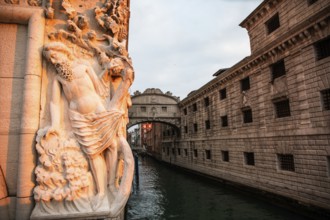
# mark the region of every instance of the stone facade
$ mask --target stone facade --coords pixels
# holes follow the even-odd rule
[[[191,93],[179,103],[181,114],[181,138],[173,137],[164,138],[160,149],[163,161],[226,181],[231,182],[292,199],[300,204],[320,208],[321,212],[330,210],[330,111],[329,107],[330,85],[330,52],[329,47],[330,23],[330,2],[326,0],[311,1],[265,0],[239,25],[247,29],[250,38],[252,54],[228,69],[221,69],[215,74],[215,78],[197,90]]]

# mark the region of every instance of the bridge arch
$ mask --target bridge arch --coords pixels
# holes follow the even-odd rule
[[[178,105],[179,98],[174,96],[169,92],[164,93],[159,89],[153,88],[149,88],[142,93],[138,91],[135,92],[131,98],[133,106],[128,110],[129,118],[129,122],[127,126],[129,128],[136,124],[148,122],[156,122],[168,124],[179,129],[180,127],[180,113]]]

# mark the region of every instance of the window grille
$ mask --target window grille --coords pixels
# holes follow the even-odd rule
[[[250,109],[244,109],[243,111],[242,109],[243,115],[243,122],[246,123],[252,123],[253,121],[252,114],[252,110]]]
[[[194,154],[194,157],[197,158],[198,156],[198,154],[197,149],[195,149],[193,150]]]
[[[205,123],[205,125],[206,129],[210,129],[210,120],[206,120]]]
[[[210,104],[209,97],[205,97],[207,98],[204,98],[204,103],[205,107],[209,106]]]
[[[196,112],[197,110],[197,104],[195,102],[193,105],[193,112]]]
[[[221,116],[221,126],[223,127],[227,127],[228,125],[228,119],[227,115],[225,116]]]
[[[284,60],[281,60],[275,63],[270,66],[272,75],[272,81],[273,81],[277,78],[282,76],[286,74],[285,65]]]
[[[141,108],[141,112],[146,112],[146,107],[142,106]]]
[[[219,91],[220,95],[220,100],[222,100],[226,98],[226,88],[222,89]]]
[[[330,56],[330,37],[327,38],[322,40],[315,43],[314,46],[317,60],[321,60],[322,59]]]
[[[222,157],[222,161],[229,162],[229,152],[227,151],[221,151]]]
[[[286,100],[278,101],[274,103],[276,112],[276,117],[279,118],[291,116],[289,101],[287,98]]]
[[[241,91],[246,91],[250,89],[250,82],[249,77],[247,77],[245,78],[240,81],[241,83]]]
[[[323,105],[323,109],[326,110],[330,110],[330,89],[326,89],[326,90],[321,91],[321,96]]]
[[[272,33],[274,31],[280,27],[280,24],[279,17],[278,13],[276,14],[265,23],[265,26],[266,24],[268,34]]]
[[[211,157],[211,150],[205,150],[205,154],[207,160],[208,158],[210,161]]]
[[[254,153],[252,152],[244,152],[244,156],[245,162],[246,165],[250,165],[254,166],[255,164],[254,157]]]
[[[282,170],[291,171],[295,171],[294,160],[294,159],[293,155],[289,154],[278,154],[279,168]]]
[[[194,125],[194,132],[197,132],[198,131],[198,127],[197,123],[194,123],[193,127]]]
[[[162,112],[167,112],[167,107],[162,106],[164,107],[162,107]]]

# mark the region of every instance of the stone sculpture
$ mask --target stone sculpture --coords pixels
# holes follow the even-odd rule
[[[35,170],[37,185],[34,190],[34,196],[36,204],[31,216],[32,219],[50,219],[95,217],[100,218],[117,218],[122,211],[129,197],[133,176],[134,165],[132,153],[126,139],[126,126],[128,122],[128,108],[132,105],[128,91],[134,79],[134,71],[125,44],[127,35],[120,35],[120,29],[125,29],[123,19],[128,18],[115,11],[128,7],[120,1],[107,1],[102,8],[104,17],[111,15],[114,20],[117,16],[121,26],[116,23],[111,24],[112,29],[111,33],[102,34],[101,38],[97,37],[97,33],[88,26],[88,21],[84,14],[77,12],[69,0],[63,0],[62,5],[68,18],[67,23],[67,30],[61,29],[49,34],[49,42],[43,47],[43,56],[53,68],[49,71],[54,73],[50,76],[48,103],[49,107],[49,124],[38,131],[36,148],[39,155],[38,164]],[[99,18],[96,12],[95,19]]]

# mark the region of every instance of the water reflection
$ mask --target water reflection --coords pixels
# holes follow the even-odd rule
[[[308,219],[296,214],[256,199],[251,196],[239,193],[226,187],[221,184],[209,181],[196,176],[169,168],[157,162],[150,158],[144,158],[143,161],[140,157],[139,166],[140,179],[138,187],[134,182],[133,192],[129,200],[127,208],[127,220],[142,219],[149,220],[158,219],[203,220],[236,219],[243,220],[247,219],[256,220],[261,219],[270,220],[283,220],[287,219],[293,220]]]

